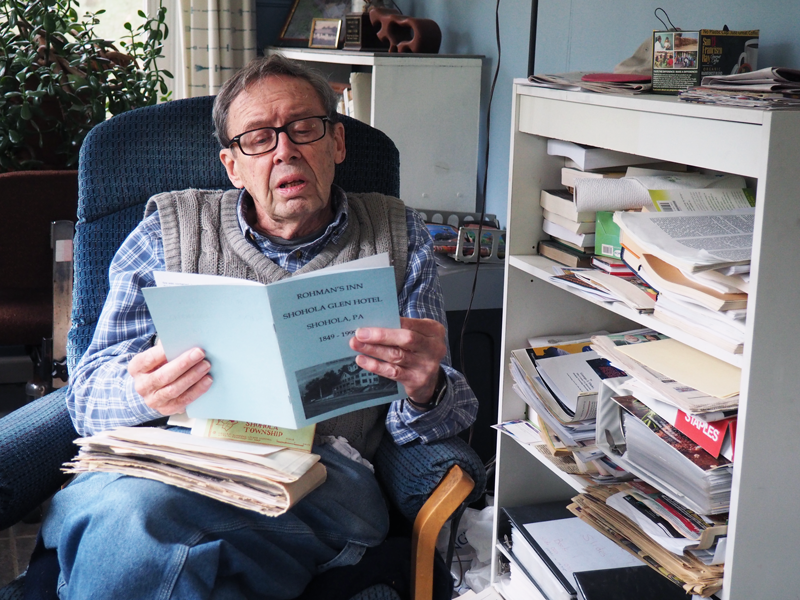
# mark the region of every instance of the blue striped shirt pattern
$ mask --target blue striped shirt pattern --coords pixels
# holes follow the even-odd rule
[[[159,418],[161,414],[147,406],[134,388],[133,378],[127,373],[127,365],[133,356],[151,346],[156,332],[141,290],[155,285],[153,272],[166,270],[160,222],[157,211],[143,220],[124,242],[113,259],[109,270],[110,290],[98,322],[91,344],[70,377],[67,399],[68,409],[79,435],[89,435],[119,426],[131,426]],[[421,412],[404,400],[392,402],[386,418],[386,426],[396,443],[403,444],[418,439],[423,443],[452,436],[467,428],[474,420],[477,412],[477,400],[462,374],[451,367],[449,352],[442,364],[448,379],[448,389],[437,408]],[[402,317],[435,319],[447,326],[443,299],[436,271],[432,240],[418,212],[407,208],[408,256],[405,284],[397,298]],[[243,191],[239,199],[239,223],[244,236],[271,260],[289,272],[294,272],[309,262],[329,243],[335,242],[348,227],[348,206],[345,194],[334,186],[332,197],[336,211],[335,218],[319,237],[292,245],[278,244],[249,227],[244,216],[245,201],[251,201]]]

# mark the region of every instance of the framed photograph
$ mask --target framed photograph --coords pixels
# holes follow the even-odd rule
[[[346,13],[350,12],[351,0],[293,0],[292,7],[280,33],[278,40],[279,45],[296,47],[309,46],[311,42],[311,30],[314,19],[342,19]]]
[[[329,18],[315,18],[312,22],[311,31],[309,41],[309,47],[314,48],[322,48],[337,49],[340,35],[342,20]]]

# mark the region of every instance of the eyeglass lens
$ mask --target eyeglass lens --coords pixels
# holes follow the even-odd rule
[[[285,132],[293,143],[300,145],[314,142],[325,136],[325,120],[320,117],[311,117],[291,122],[283,127],[277,128],[264,128],[248,132],[239,136],[238,143],[241,149],[245,154],[252,155],[260,154],[272,151],[277,146],[279,131]]]

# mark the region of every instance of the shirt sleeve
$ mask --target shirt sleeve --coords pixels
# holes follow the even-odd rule
[[[90,345],[71,375],[67,396],[67,405],[77,432],[84,437],[114,427],[140,424],[164,416],[148,407],[134,388],[133,378],[128,373],[127,366],[133,356],[152,345],[156,333],[142,293],[142,288],[154,286],[153,270],[165,270],[165,264],[159,217],[156,212],[141,222],[125,241],[112,260],[109,270],[110,289]]]
[[[399,400],[392,403],[386,418],[386,426],[396,443],[404,444],[417,439],[424,443],[453,436],[469,427],[474,422],[478,408],[478,401],[463,375],[452,367],[449,349],[442,365],[448,380],[447,391],[438,406],[428,411],[417,410],[409,402]],[[410,318],[428,318],[437,320],[447,328],[445,309],[437,272],[433,249],[433,242],[419,214],[412,209],[406,208],[406,214],[409,242],[409,252],[405,283],[398,298],[401,315]]]

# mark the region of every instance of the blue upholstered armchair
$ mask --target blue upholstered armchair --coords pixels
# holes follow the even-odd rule
[[[76,229],[74,262],[75,278],[71,328],[68,345],[68,366],[71,371],[90,343],[108,288],[108,266],[117,248],[142,218],[145,201],[155,193],[189,188],[224,189],[232,187],[220,162],[211,120],[212,96],[166,103],[121,114],[94,128],[86,139],[80,157],[78,223]],[[376,457],[376,470],[387,494],[403,517],[414,522],[411,559],[411,598],[430,600],[433,583],[434,542],[441,526],[463,502],[473,502],[485,488],[485,471],[479,458],[459,437],[428,445],[412,444],[400,448],[386,435]],[[65,480],[60,465],[74,456],[76,449],[72,442],[77,436],[65,406],[63,389],[31,403],[0,420],[0,531],[14,524],[54,493]],[[381,132],[345,116],[347,159],[337,167],[336,183],[348,191],[399,195],[399,154],[392,141]],[[381,583],[357,593],[358,600],[397,600],[401,597],[393,588]],[[0,591],[0,600],[23,599],[24,575]]]

